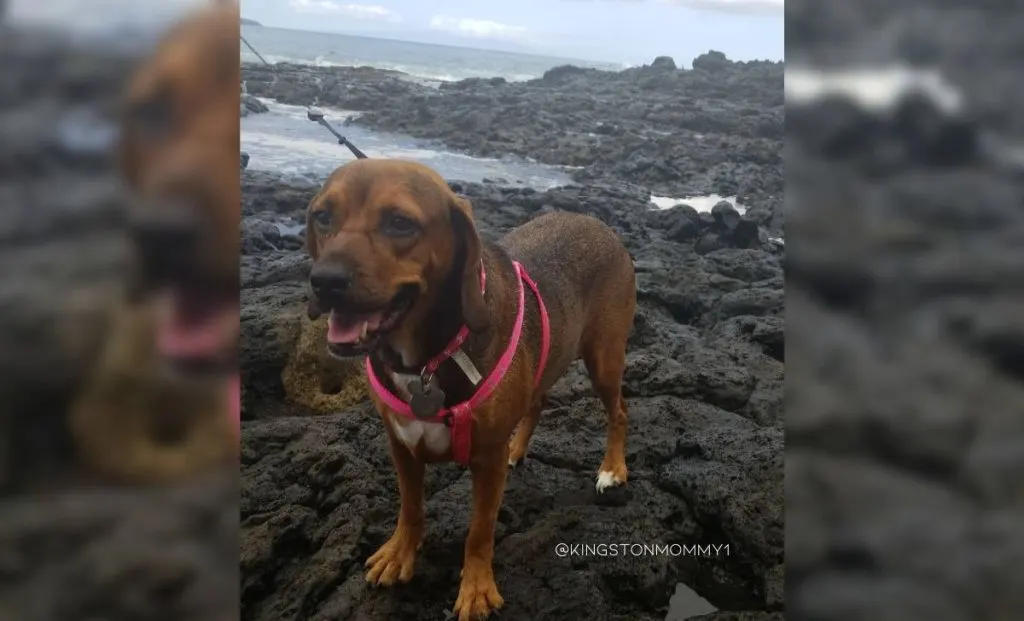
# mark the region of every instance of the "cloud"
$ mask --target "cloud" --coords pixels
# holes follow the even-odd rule
[[[483,39],[490,39],[510,41],[523,41],[527,35],[527,29],[523,27],[505,24],[488,20],[465,18],[456,18],[439,15],[430,19],[430,28],[459,35]]]
[[[700,10],[735,13],[758,14],[784,14],[784,0],[654,0],[655,2]]]
[[[640,3],[645,2],[652,2],[658,4],[671,5],[698,10],[730,13],[747,14],[780,15],[784,13],[784,0],[621,0],[623,1]],[[579,1],[589,1],[587,0],[575,0]]]
[[[400,21],[400,15],[385,7],[377,5],[368,5],[336,2],[332,0],[289,0],[289,6],[295,11],[309,14],[332,15],[342,16],[353,19]]]

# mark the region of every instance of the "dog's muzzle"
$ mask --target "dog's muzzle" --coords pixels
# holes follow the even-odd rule
[[[323,262],[315,264],[311,271],[309,280],[314,296],[313,305],[321,312],[329,312],[327,341],[328,351],[337,357],[360,355],[374,348],[384,336],[396,328],[418,296],[418,288],[413,285],[402,285],[390,299],[372,302],[360,298],[355,292],[355,277],[353,271],[341,262]]]
[[[354,283],[354,276],[352,271],[341,263],[319,263],[314,265],[311,271],[309,279],[311,287],[316,298],[322,305],[331,308],[339,307],[344,305]]]
[[[189,203],[168,201],[157,204],[140,205],[129,218],[128,231],[135,248],[140,270],[138,288],[142,294],[153,299],[157,308],[156,345],[158,353],[178,370],[194,371],[204,374],[211,370],[219,373],[234,368],[239,320],[238,282],[204,267],[201,255],[205,228],[199,211]]]

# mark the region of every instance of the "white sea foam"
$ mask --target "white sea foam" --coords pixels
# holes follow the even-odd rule
[[[323,68],[338,67],[372,67],[376,69],[395,71],[405,74],[412,80],[429,84],[437,84],[458,81],[469,78],[489,78],[494,77],[489,71],[468,72],[461,76],[442,72],[430,71],[423,68],[394,63],[356,59],[341,61],[328,60],[322,55],[312,58],[292,57],[283,55],[267,54],[260,54],[269,64],[293,64],[314,66]],[[543,74],[520,73],[503,76],[508,82],[523,82],[540,78]],[[241,58],[243,62],[259,62],[259,58],[246,48],[241,51]]]
[[[300,235],[304,232],[305,224],[294,224],[290,222],[276,222],[275,225],[281,235]]]
[[[679,198],[651,195],[650,202],[654,204],[657,209],[669,209],[680,204],[686,204],[694,208],[699,212],[710,212],[714,205],[721,201],[725,201],[731,204],[741,215],[745,213],[747,208],[744,204],[739,203],[736,196],[732,196],[724,197],[717,194],[712,194],[703,196],[695,196]]]
[[[865,109],[877,113],[886,112],[907,95],[914,93],[922,94],[932,100],[939,109],[948,114],[958,113],[963,107],[963,96],[959,89],[948,82],[943,75],[936,70],[917,69],[901,64],[878,67],[862,67],[834,70],[826,70],[808,67],[787,67],[785,78],[785,93],[787,104],[808,104],[828,96],[844,96],[856,102]]]

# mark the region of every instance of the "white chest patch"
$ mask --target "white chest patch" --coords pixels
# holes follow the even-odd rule
[[[397,416],[389,416],[389,421],[396,436],[408,447],[414,450],[418,444],[422,441],[429,452],[442,455],[450,446],[450,430],[442,423],[425,422]],[[404,399],[408,400],[410,396],[407,387],[410,381],[417,379],[417,375],[412,375],[392,373],[392,379]]]

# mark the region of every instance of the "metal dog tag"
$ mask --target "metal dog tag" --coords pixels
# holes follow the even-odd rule
[[[418,418],[428,418],[436,416],[444,405],[446,396],[443,390],[429,382],[425,384],[419,377],[409,382],[407,389],[411,396],[409,404],[412,411]]]

